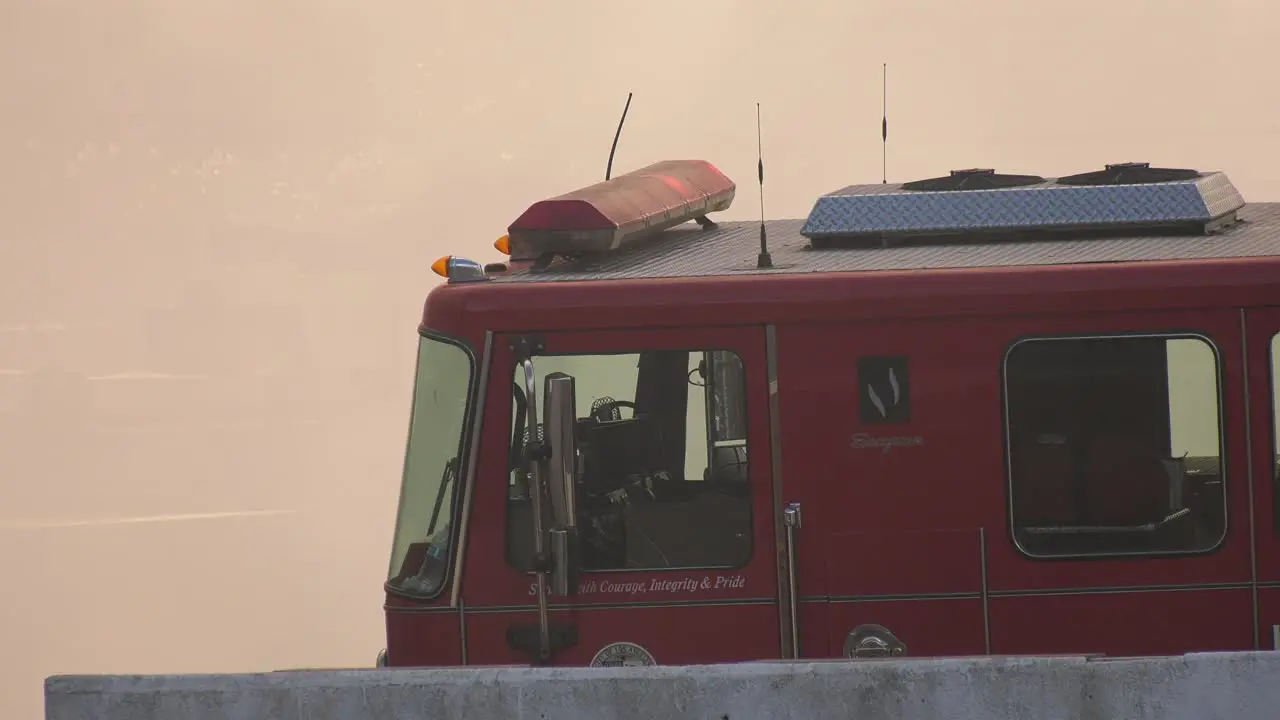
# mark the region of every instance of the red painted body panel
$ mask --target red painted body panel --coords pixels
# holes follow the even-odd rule
[[[415,612],[411,610],[392,610],[389,605],[387,613],[387,648],[390,664],[397,666],[446,666],[463,664],[461,634],[459,614],[456,609],[443,608],[426,612]]]
[[[1274,518],[1275,454],[1272,419],[1270,339],[1280,328],[1280,309],[1249,309],[1246,359],[1240,308],[1280,304],[1280,258],[970,270],[591,282],[484,283],[436,287],[424,308],[424,326],[464,338],[479,352],[486,331],[495,332],[466,556],[461,568],[468,663],[528,663],[528,655],[507,648],[505,634],[510,624],[536,622],[530,576],[512,570],[504,560],[503,521],[513,361],[502,331],[570,327],[576,331],[546,334],[549,352],[588,352],[714,344],[742,354],[748,375],[755,553],[742,570],[743,587],[717,591],[647,593],[640,599],[628,583],[715,576],[717,571],[601,573],[616,589],[580,595],[551,617],[575,622],[580,643],[557,656],[556,664],[584,664],[609,641],[639,642],[661,663],[710,662],[778,657],[779,633],[764,323],[777,325],[783,503],[801,502],[805,521],[797,536],[800,656],[839,657],[846,633],[861,623],[885,624],[905,642],[911,655],[1080,653],[1141,654],[1270,647],[1270,626],[1280,624],[1280,540]],[[1229,520],[1226,540],[1216,551],[1201,556],[1127,559],[1033,560],[1020,553],[1010,538],[1001,363],[1012,342],[1029,335],[1141,332],[1193,331],[1213,340],[1221,368]],[[909,426],[861,426],[853,362],[861,355],[903,354],[911,357],[913,418]],[[455,664],[443,648],[462,646],[457,615],[388,612],[388,632],[393,664]],[[856,432],[923,437],[923,445],[889,450],[850,447]]]
[[[798,607],[797,619],[799,626],[799,657],[820,659],[838,656],[844,641],[843,636],[835,643],[829,636],[829,628],[831,624],[831,605],[825,598],[818,600],[803,599]]]
[[[850,597],[961,594],[978,595],[982,588],[980,536],[978,530],[886,530],[870,532],[843,533],[838,523],[833,525],[834,532],[829,536],[826,558],[827,592],[833,597]]]
[[[1259,589],[1259,611],[1262,640],[1259,646],[1263,649],[1280,650],[1280,607],[1280,586],[1270,586]]]
[[[1252,598],[1247,583],[1231,590],[1185,590],[1087,594],[1070,594],[991,598],[992,652],[998,654],[1057,653],[1098,653],[1113,656],[1135,656],[1252,649]]]

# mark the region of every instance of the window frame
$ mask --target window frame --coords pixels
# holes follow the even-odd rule
[[[1269,430],[1269,439],[1268,469],[1272,491],[1272,532],[1275,539],[1280,540],[1280,424],[1280,405],[1277,401],[1277,380],[1280,375],[1277,371],[1277,346],[1280,342],[1280,329],[1272,334],[1268,342],[1267,355],[1269,402],[1271,424]]]
[[[642,355],[646,353],[665,352],[705,353],[718,352],[730,352],[737,358],[742,368],[741,388],[746,418],[747,479],[748,523],[747,527],[748,551],[740,563],[732,565],[710,565],[600,569],[582,568],[582,575],[633,573],[655,573],[718,572],[746,570],[756,558],[756,504],[754,494],[751,428],[753,402],[750,398],[749,365],[741,350],[730,347],[693,347],[685,345],[677,345],[602,351],[541,352],[532,356],[536,376],[538,358]],[[509,536],[511,503],[509,497],[504,497],[502,551],[504,563],[511,569],[529,577],[536,575],[536,571],[522,568],[511,561]],[[512,391],[507,390],[508,410],[506,424],[512,424],[516,408]],[[508,453],[514,436],[514,429],[506,431]],[[709,417],[705,422],[708,438],[712,434]],[[518,367],[512,366],[511,377],[515,383]],[[686,403],[686,433],[689,413]],[[506,482],[510,482],[510,468],[506,475]],[[638,368],[635,377],[639,378]]]
[[[419,326],[419,346],[415,349],[414,378],[410,393],[410,416],[407,425],[401,469],[402,477],[397,497],[396,520],[393,524],[391,549],[383,585],[385,593],[417,602],[435,602],[452,586],[459,562],[458,551],[462,526],[458,520],[468,483],[467,479],[471,464],[470,449],[477,440],[473,431],[479,411],[480,373],[484,371],[482,365],[470,343],[466,339]],[[465,353],[469,365],[468,384],[460,436],[455,486],[450,502],[448,519],[450,525],[449,542],[445,570],[439,587],[432,593],[416,593],[391,585],[397,543],[399,539],[401,514],[400,504],[404,493],[404,473],[410,450],[420,374],[419,368],[422,339],[436,341],[459,348]]]
[[[1209,334],[1199,329],[1080,333],[1037,333],[1018,336],[1009,343],[1001,357],[1000,370],[1000,399],[1002,418],[1002,434],[1007,534],[1013,548],[1023,558],[1039,562],[1070,562],[1129,561],[1145,559],[1170,559],[1211,556],[1223,550],[1231,531],[1231,514],[1229,499],[1228,475],[1230,471],[1225,405],[1227,400],[1221,348]],[[1018,347],[1035,342],[1132,339],[1202,340],[1213,354],[1214,363],[1219,454],[1219,472],[1223,505],[1221,535],[1214,544],[1204,549],[1188,550],[1046,554],[1033,553],[1024,548],[1018,536],[1014,502],[1014,481],[1012,455],[1012,436],[1010,419],[1009,358]]]

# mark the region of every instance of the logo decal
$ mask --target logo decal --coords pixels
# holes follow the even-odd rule
[[[863,433],[857,433],[852,438],[850,447],[856,449],[880,449],[882,454],[887,454],[895,447],[907,448],[924,445],[924,438],[920,436],[878,437]]]
[[[910,422],[910,383],[908,369],[908,358],[904,356],[865,356],[859,358],[857,369],[860,399],[860,413],[862,424],[902,424]]]
[[[589,665],[591,667],[621,667],[652,666],[656,664],[652,655],[644,648],[636,644],[628,642],[617,642],[604,647],[594,656]]]

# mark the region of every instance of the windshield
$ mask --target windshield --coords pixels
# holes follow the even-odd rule
[[[459,345],[424,335],[420,342],[410,426],[387,589],[419,597],[429,597],[438,594],[443,584],[449,553],[451,524],[458,481],[458,471],[473,370],[470,354]]]

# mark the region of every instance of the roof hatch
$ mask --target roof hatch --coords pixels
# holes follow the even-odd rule
[[[1036,184],[1046,182],[1043,177],[1031,175],[1017,175],[997,174],[994,169],[967,169],[965,170],[953,170],[946,176],[904,183],[901,189],[915,191],[939,191],[1006,188]]]
[[[1202,173],[1191,169],[1151,168],[1148,162],[1127,162],[1115,164],[1107,164],[1103,170],[1089,172],[1063,177],[1057,180],[1058,185],[1130,185],[1193,180],[1202,177]]]
[[[1146,162],[1107,165],[1103,170],[1050,179],[1034,175],[1003,175],[989,169],[953,171],[947,176],[899,184],[853,185],[820,197],[809,214],[801,232],[816,247],[844,244],[879,243],[896,239],[920,242],[981,242],[998,238],[1025,240],[1047,232],[1056,235],[1066,232],[1086,237],[1125,234],[1170,234],[1203,233],[1234,221],[1245,201],[1224,173],[1150,167]]]
[[[535,203],[508,227],[509,248],[512,260],[536,260],[550,255],[577,256],[611,251],[689,220],[696,220],[705,226],[711,224],[706,214],[727,209],[735,197],[736,185],[709,162],[698,160],[676,160],[660,162],[575,191]]]

